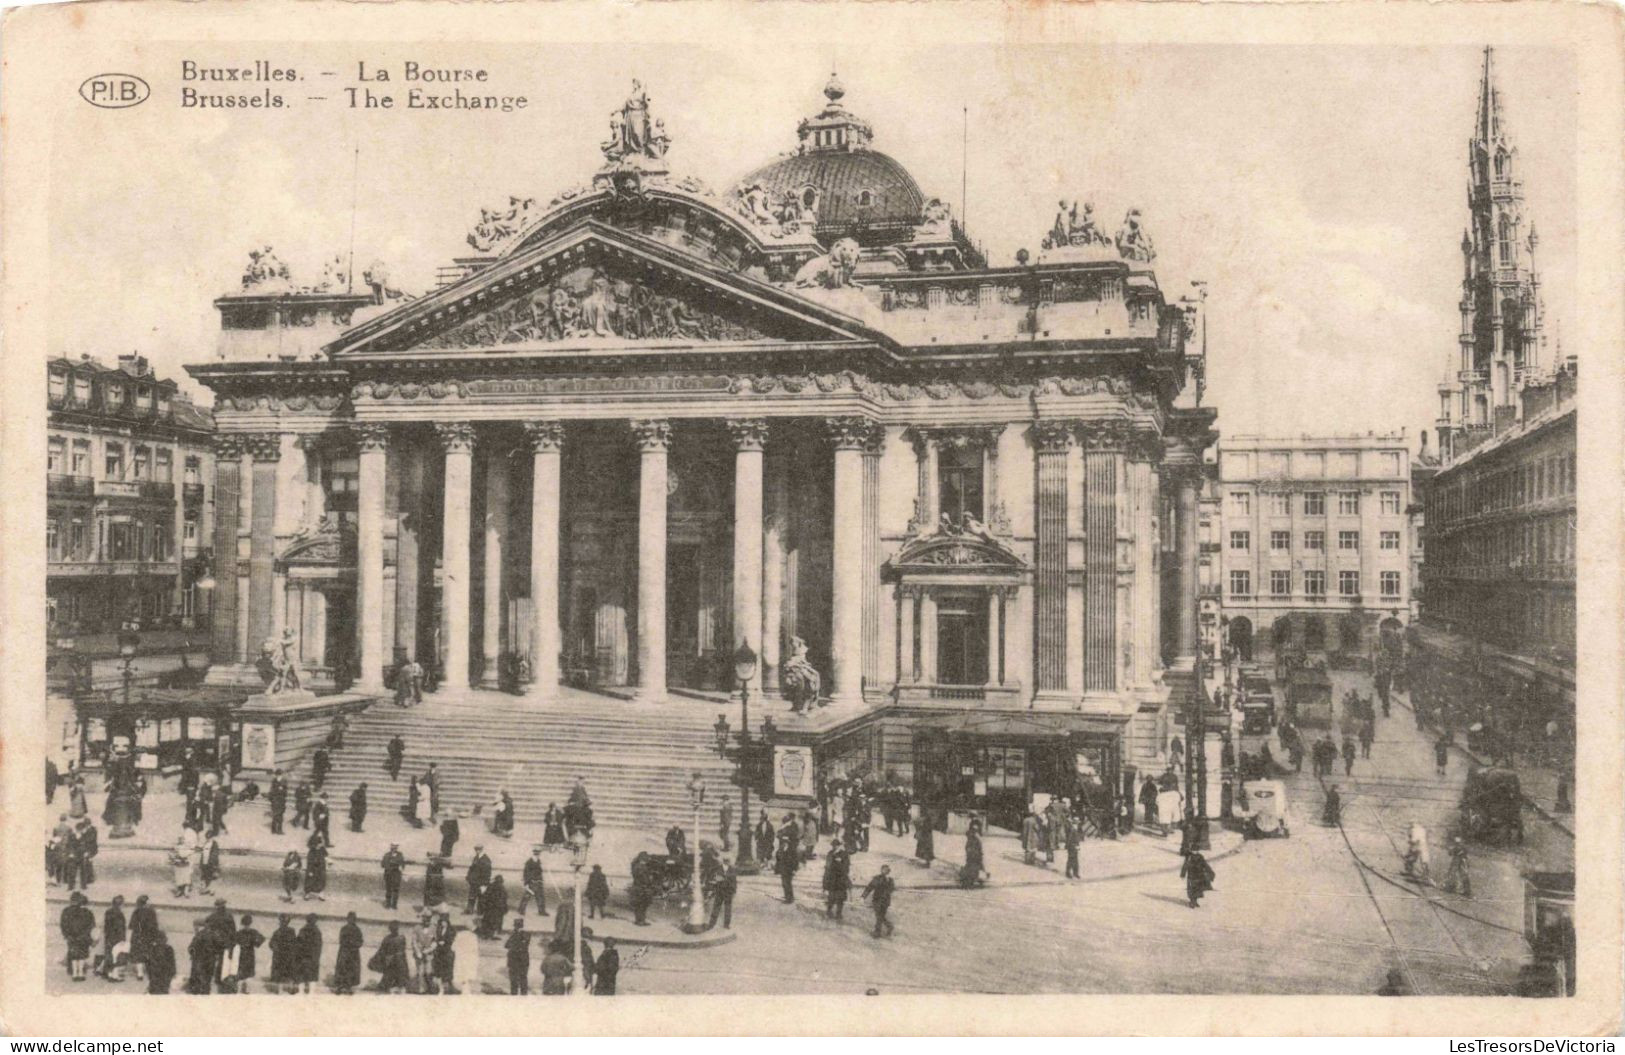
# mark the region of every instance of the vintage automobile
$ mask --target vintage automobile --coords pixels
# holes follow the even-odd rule
[[[1522,843],[1524,838],[1521,785],[1517,773],[1504,769],[1492,768],[1470,772],[1463,789],[1460,805],[1462,832],[1468,838],[1497,844]]]
[[[1247,696],[1241,701],[1242,719],[1242,733],[1247,734],[1268,734],[1274,725],[1275,711],[1273,697],[1263,698],[1255,696]]]
[[[1330,727],[1333,723],[1333,686],[1325,670],[1317,666],[1305,666],[1293,672],[1287,685],[1287,710],[1298,726],[1313,727]]]
[[[1234,807],[1234,814],[1240,822],[1245,838],[1280,838],[1289,837],[1287,792],[1284,783],[1278,780],[1257,780],[1243,783]]]
[[[1522,967],[1517,991],[1520,996],[1573,996],[1575,992],[1576,947],[1573,917],[1574,905],[1574,872],[1524,872],[1524,912],[1523,935],[1531,950],[1531,962]]]

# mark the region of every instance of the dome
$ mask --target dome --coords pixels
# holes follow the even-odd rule
[[[846,110],[842,102],[845,90],[833,75],[823,91],[828,103],[818,114],[802,121],[798,128],[800,149],[754,170],[738,183],[741,191],[759,183],[774,203],[793,196],[802,208],[811,208],[817,216],[816,234],[821,242],[849,236],[864,244],[887,244],[889,235],[922,223],[926,198],[909,172],[895,158],[871,148],[872,132],[869,124]]]

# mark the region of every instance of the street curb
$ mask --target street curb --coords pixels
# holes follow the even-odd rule
[[[606,937],[613,938],[618,944],[643,945],[658,948],[686,950],[717,947],[738,940],[735,932],[727,931],[717,935],[676,938],[644,937],[636,935],[630,937],[603,933],[594,928],[593,940],[601,942]],[[268,908],[246,903],[229,907],[233,917],[247,913],[260,918],[273,919],[282,914],[297,918],[314,915],[320,920],[342,923],[348,919],[348,912],[329,909],[310,909],[307,902],[297,903],[305,907],[289,907],[279,902],[277,907]],[[156,910],[205,913],[213,909],[212,900],[206,898],[195,903],[172,899],[157,900],[149,896],[149,905]],[[415,913],[402,916],[382,916],[356,912],[358,923],[381,927],[395,922],[407,930],[416,923]],[[47,904],[68,904],[70,893],[47,890]],[[110,899],[87,898],[87,905],[104,909],[111,904]],[[126,906],[134,904],[126,897]]]

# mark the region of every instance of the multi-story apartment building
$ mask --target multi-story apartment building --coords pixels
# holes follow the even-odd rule
[[[1221,441],[1218,482],[1220,522],[1218,563],[1230,644],[1243,659],[1271,656],[1287,647],[1311,654],[1367,655],[1378,620],[1391,616],[1408,618],[1410,458],[1404,431],[1380,434],[1284,437],[1232,436]]]
[[[53,359],[48,365],[47,528],[47,618],[54,633],[95,632],[123,627],[198,626],[206,622],[207,599],[196,583],[207,573],[212,522],[212,417],[179,394],[174,381],[157,378],[143,356],[125,355],[111,368],[89,357]]]

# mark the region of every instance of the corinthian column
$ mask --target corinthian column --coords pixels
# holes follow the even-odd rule
[[[389,433],[386,425],[365,422],[354,427],[358,445],[357,600],[358,651],[359,669],[354,691],[364,693],[383,693],[384,523],[386,468]]]
[[[502,443],[493,443],[486,460],[485,485],[483,605],[482,632],[483,658],[480,685],[486,689],[500,687],[504,601],[503,597],[505,546],[509,512],[508,467]]]
[[[216,434],[214,442],[215,464],[213,559],[213,575],[217,584],[211,602],[211,663],[222,670],[226,665],[244,662],[238,648],[237,615],[241,600],[238,592],[239,564],[238,543],[239,491],[243,484],[240,473],[242,437],[229,433]]]
[[[538,704],[556,695],[559,677],[558,657],[560,652],[559,597],[560,519],[559,508],[561,456],[564,433],[562,423],[554,421],[531,421],[524,425],[533,455],[531,566],[530,594],[532,601],[532,682],[527,691],[527,698]]]
[[[1180,568],[1179,579],[1179,633],[1177,655],[1181,657],[1195,657],[1197,650],[1198,515],[1199,468],[1187,467],[1177,476],[1179,531],[1178,535]]]
[[[667,478],[670,426],[666,420],[638,420],[631,423],[640,451],[637,652],[639,671],[639,697],[648,700],[660,699],[666,688],[666,634]]]
[[[470,529],[473,449],[475,440],[473,426],[466,423],[441,423],[434,426],[445,451],[442,572],[443,648],[443,684],[455,690],[466,688],[469,683],[470,619]]]
[[[275,520],[277,472],[281,443],[278,433],[257,433],[244,435],[245,448],[252,459],[251,482],[251,504],[246,661],[252,663],[273,633],[276,609],[283,600],[274,596]]]
[[[762,419],[737,419],[726,422],[736,449],[733,574],[733,622],[734,645],[747,644],[758,654],[758,664],[763,652],[763,540],[764,452],[769,425]]]
[[[785,550],[788,510],[787,455],[780,440],[765,457],[765,512],[763,534],[763,580],[762,601],[763,615],[760,647],[762,691],[775,694],[780,688],[780,646],[784,594]]]
[[[862,457],[872,431],[871,423],[860,417],[841,417],[826,421],[834,449],[833,483],[832,546],[831,698],[838,704],[859,705],[862,701],[863,626],[862,613],[863,580]]]

